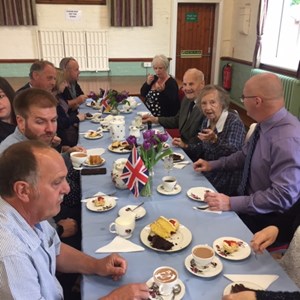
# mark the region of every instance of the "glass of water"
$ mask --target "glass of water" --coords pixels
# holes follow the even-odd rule
[[[173,156],[171,155],[164,157],[164,169],[167,170],[169,176],[170,170],[172,170],[174,165],[173,160]]]

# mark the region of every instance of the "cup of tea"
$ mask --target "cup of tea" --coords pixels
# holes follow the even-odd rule
[[[172,293],[173,289],[178,282],[178,273],[174,268],[167,266],[163,266],[154,270],[153,275],[153,279],[157,286],[158,286],[160,294],[164,296],[170,295]]]
[[[164,190],[168,192],[172,192],[174,189],[177,183],[177,181],[175,177],[173,176],[164,176],[162,179],[162,185]]]
[[[124,215],[117,217],[114,222],[110,224],[109,229],[109,230],[111,233],[115,233],[120,236],[127,239],[131,237],[133,232],[135,228],[135,221],[136,217],[135,213],[129,213],[129,212]]]
[[[73,167],[77,168],[81,166],[87,159],[87,153],[83,152],[72,152],[70,155],[70,156],[72,163]]]
[[[208,265],[212,262],[215,256],[215,252],[213,248],[208,245],[204,244],[206,245],[197,245],[193,247],[192,252],[192,256],[194,260],[197,267],[202,268],[203,268]]]

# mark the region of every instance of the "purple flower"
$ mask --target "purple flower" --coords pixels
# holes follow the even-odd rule
[[[143,143],[143,149],[146,151],[150,150],[150,149],[152,145],[149,141],[145,140]]]
[[[137,140],[135,136],[131,135],[125,140],[127,141],[129,145],[135,145],[136,147],[137,143]]]
[[[157,136],[161,143],[162,142],[166,142],[168,139],[168,135],[165,131],[165,133],[157,133]]]
[[[150,139],[155,135],[155,131],[153,130],[147,130],[143,132],[143,137],[145,140],[149,140]]]

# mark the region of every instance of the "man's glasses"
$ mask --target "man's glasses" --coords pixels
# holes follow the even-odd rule
[[[244,99],[249,98],[255,98],[259,96],[246,96],[242,94],[240,98],[240,100],[243,104],[244,103]]]

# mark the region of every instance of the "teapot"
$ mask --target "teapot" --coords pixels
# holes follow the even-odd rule
[[[121,141],[125,139],[125,121],[123,121],[118,119],[110,122],[110,130],[111,136],[113,141]]]
[[[127,161],[127,158],[119,158],[121,159],[117,159],[113,164],[113,167],[111,173],[112,180],[116,188],[121,189],[128,189],[126,185],[122,179],[120,177],[123,172],[123,169]]]

